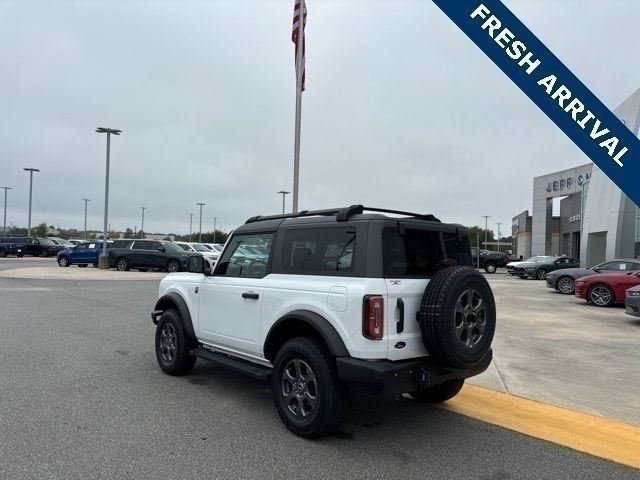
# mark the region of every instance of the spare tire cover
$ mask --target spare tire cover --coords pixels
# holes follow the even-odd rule
[[[478,364],[489,351],[495,330],[496,314],[495,301],[491,288],[483,275],[473,268],[464,266],[452,266],[439,271],[429,281],[422,298],[418,319],[424,344],[431,356],[457,368],[467,368]]]

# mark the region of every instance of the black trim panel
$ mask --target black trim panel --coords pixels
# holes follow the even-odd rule
[[[161,297],[156,303],[154,310],[155,312],[167,310],[166,308],[162,308],[163,303],[170,302],[176,307],[180,316],[185,332],[189,338],[196,339],[189,310],[187,305],[183,298],[178,293],[171,292]]]

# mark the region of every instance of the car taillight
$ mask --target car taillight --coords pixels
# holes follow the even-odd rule
[[[363,320],[363,335],[367,338],[374,340],[381,340],[383,336],[384,324],[384,301],[382,296],[376,295],[368,295],[364,297]]]

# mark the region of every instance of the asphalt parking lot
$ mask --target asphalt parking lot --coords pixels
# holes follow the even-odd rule
[[[199,361],[190,375],[180,378],[166,376],[157,368],[153,348],[153,327],[148,314],[157,295],[157,281],[48,281],[0,278],[0,323],[5,328],[0,338],[0,360],[3,364],[0,418],[4,434],[0,438],[0,478],[241,478],[348,478],[521,479],[638,479],[638,471],[434,407],[353,392],[351,412],[340,434],[317,441],[306,441],[292,435],[278,421],[267,385]],[[590,363],[594,371],[601,371],[604,364],[625,363],[636,368],[632,378],[613,378],[630,390],[633,377],[637,380],[637,354],[631,352],[614,363],[607,348],[640,327],[618,309],[589,312],[568,324],[554,300],[533,301],[541,314],[532,315],[500,293],[498,297],[501,321],[495,343],[498,373],[487,374],[486,382],[501,381],[510,392],[525,388],[541,396],[577,374],[576,388],[585,383]],[[556,296],[540,283],[526,282],[497,275],[490,279],[497,292],[505,290],[502,282],[513,282],[513,299],[522,301],[523,292],[539,290],[550,299]],[[571,338],[584,350],[562,354]],[[561,374],[560,380],[537,387],[537,383]],[[515,352],[519,345],[529,348],[521,359]],[[564,343],[565,347],[541,347],[545,340],[551,344]],[[601,340],[583,338],[588,334],[602,334]],[[590,390],[604,389],[594,378]],[[612,335],[607,325],[623,325]],[[527,318],[536,328],[526,330]],[[571,297],[562,297],[560,303],[574,301]],[[555,401],[565,400],[563,391]]]

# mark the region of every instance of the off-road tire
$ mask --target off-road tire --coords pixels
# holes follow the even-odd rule
[[[496,264],[492,262],[489,262],[485,264],[484,268],[485,272],[492,274],[496,272],[497,268]]]
[[[587,301],[598,307],[608,307],[612,306],[615,302],[615,292],[608,286],[604,284],[596,284],[591,287],[587,293]],[[599,296],[602,300],[597,300]]]
[[[417,401],[431,403],[441,403],[450,399],[457,395],[464,384],[464,379],[455,379],[427,389],[410,393],[411,397]]]
[[[126,258],[122,257],[121,257],[116,260],[116,269],[119,271],[128,271],[130,270],[130,266],[129,262]]]
[[[341,423],[347,410],[347,395],[346,390],[339,380],[334,357],[332,357],[322,342],[312,337],[299,337],[286,342],[278,351],[275,361],[271,380],[274,403],[279,416],[286,427],[295,434],[307,438],[317,438],[333,433]],[[315,398],[312,408],[310,401]],[[295,367],[297,361],[299,368]]]
[[[167,309],[161,316],[156,327],[155,342],[155,350],[158,363],[163,372],[175,376],[183,375],[189,372],[195,364],[196,357],[190,355],[190,350],[196,347],[195,341],[186,336],[180,317],[177,311],[173,309]]]
[[[480,363],[489,350],[495,332],[496,312],[494,296],[485,277],[475,269],[467,266],[453,266],[438,271],[430,280],[423,295],[418,319],[420,324],[423,343],[432,357],[456,368],[468,368]]]
[[[563,276],[558,279],[556,283],[557,289],[560,293],[569,295],[575,293],[575,280],[568,276]]]

